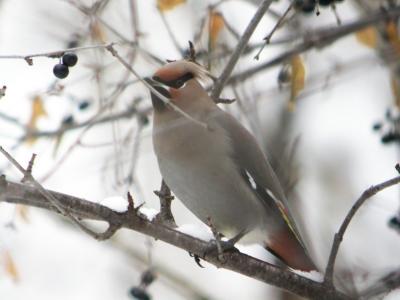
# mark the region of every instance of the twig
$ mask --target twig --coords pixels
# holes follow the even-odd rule
[[[325,271],[324,282],[326,284],[329,286],[333,286],[333,277],[335,261],[338,253],[339,248],[346,230],[352,219],[358,210],[364,203],[367,200],[379,192],[387,188],[400,183],[400,176],[394,178],[379,184],[371,187],[364,191],[357,201],[354,204],[350,210],[347,214],[340,227],[338,232],[335,234],[327,266]]]
[[[32,175],[32,172],[35,159],[37,155],[34,153],[33,153],[30,160],[28,164],[28,166],[26,170],[26,174],[28,174]],[[26,177],[25,173],[24,176],[21,181],[22,182],[24,182],[30,180]]]
[[[385,294],[395,289],[400,287],[400,271],[398,270],[397,270],[381,278],[373,285],[365,290],[366,291],[361,292],[362,299],[365,299],[380,298],[376,296],[379,296]]]
[[[174,219],[171,209],[171,203],[174,198],[174,196],[172,196],[171,191],[163,179],[161,185],[161,186],[159,191],[154,191],[155,194],[159,197],[160,201],[160,213],[155,217],[162,223],[167,225],[172,228],[176,228],[177,226]]]
[[[244,32],[222,73],[219,77],[214,85],[211,95],[213,99],[218,99],[221,92],[241,55],[247,45],[250,38],[257,26],[260,21],[269,7],[273,0],[264,0],[260,5]]]
[[[67,127],[60,128],[55,130],[32,131],[28,131],[25,135],[20,138],[20,140],[24,140],[28,138],[52,137],[57,136],[68,131],[74,130],[86,127],[86,126],[91,125],[91,126],[96,125],[112,122],[117,120],[126,119],[130,119],[133,115],[138,114],[146,114],[148,111],[139,112],[135,106],[131,106],[124,111],[120,112],[94,120],[91,119],[80,123],[76,123],[72,124]]]
[[[328,27],[312,32],[308,32],[303,38],[303,42],[299,44],[294,48],[287,51],[279,55],[273,59],[238,74],[231,76],[227,82],[227,84],[231,84],[232,82],[243,81],[255,74],[269,68],[285,62],[289,60],[294,55],[300,54],[314,48],[321,48],[332,43],[337,40],[373,24],[386,20],[400,16],[400,6],[384,12],[380,11],[374,13],[370,13],[367,17],[344,25],[339,27]]]
[[[115,49],[111,43],[106,49],[126,68],[142,83],[154,94],[160,99],[167,105],[169,106],[178,113],[182,115],[184,117],[198,125],[206,129],[209,129],[209,126],[207,124],[197,120],[188,114],[171,102],[168,98],[163,95],[143,79],[140,76],[118,53]]]
[[[108,229],[103,233],[97,233],[93,231],[80,222],[80,221],[67,210],[63,207],[61,203],[53,194],[48,192],[40,183],[36,181],[34,177],[17,162],[4,148],[0,146],[0,152],[21,172],[24,176],[24,181],[29,181],[50,204],[59,212],[67,217],[80,228],[80,229],[94,238],[98,240],[102,240],[107,239],[115,233],[121,226],[117,222],[113,223],[109,223]],[[33,165],[34,156],[32,156],[31,161]]]
[[[272,37],[272,36],[282,24],[288,14],[292,9],[295,3],[293,0],[284,13],[279,19],[271,31],[264,39],[265,41],[258,52],[255,56],[254,59],[259,60],[259,57],[261,53],[267,44],[269,44]]]
[[[62,56],[66,52],[75,52],[93,49],[105,49],[111,44],[103,44],[99,45],[86,46],[71,48],[48,52],[39,53],[35,54],[19,55],[0,55],[0,59],[22,59],[26,61],[29,65],[33,64],[32,58],[37,57],[41,57],[58,58]]]
[[[153,268],[156,270],[158,277],[162,284],[181,295],[183,299],[200,300],[216,300],[218,299],[206,293],[206,291],[192,282],[185,273],[181,274],[181,273],[168,266],[163,264],[159,261],[153,263]],[[114,248],[121,251],[122,254],[129,257],[135,265],[140,264],[140,268],[143,269],[148,267],[148,265],[146,257],[135,244],[129,243],[124,239],[114,238],[110,240]]]
[[[0,113],[0,119],[4,119],[4,120],[17,126],[23,129],[25,129],[25,126],[16,118],[8,115],[1,112]]]
[[[341,19],[337,11],[337,8],[335,4],[334,3],[333,1],[331,4],[332,5],[330,5],[336,20],[338,26],[340,26],[342,23]]]
[[[128,205],[127,212],[127,213],[131,215],[132,217],[136,215],[136,212],[134,206],[134,201],[132,196],[129,191],[127,194]]]

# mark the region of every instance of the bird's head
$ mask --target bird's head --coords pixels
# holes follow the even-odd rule
[[[167,64],[162,67],[155,72],[152,79],[158,82],[167,86],[172,89],[179,89],[184,88],[188,81],[193,79],[201,81],[205,80],[209,74],[207,70],[193,62],[183,60],[174,61]]]
[[[212,77],[208,71],[196,63],[184,60],[180,60],[168,63],[157,70],[152,77],[152,79],[149,83],[162,94],[178,105],[182,104],[182,99],[193,98],[189,97],[199,93],[199,89],[203,90],[199,82],[207,80],[207,77]],[[163,111],[166,105],[157,96],[152,93],[151,95],[154,108],[159,111]]]

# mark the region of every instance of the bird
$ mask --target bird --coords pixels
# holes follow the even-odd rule
[[[217,231],[227,237],[241,237],[240,241],[246,243],[259,243],[291,268],[309,272],[317,269],[307,250],[288,207],[286,196],[272,167],[253,135],[230,114],[219,107],[201,84],[209,74],[207,70],[195,62],[183,59],[166,63],[155,72],[149,82],[158,93],[150,91],[153,108],[153,123],[152,140],[160,172],[165,182],[177,198],[198,218],[207,225],[210,220]],[[191,117],[184,116],[182,112]]]

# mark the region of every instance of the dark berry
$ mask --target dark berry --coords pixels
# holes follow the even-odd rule
[[[378,122],[373,125],[373,130],[376,131],[380,130],[382,127],[383,126],[382,123]]]
[[[142,125],[148,125],[149,123],[149,119],[147,115],[143,115],[141,114],[139,118],[140,121]]]
[[[67,48],[75,48],[79,46],[79,41],[77,39],[73,39],[73,40],[68,41],[67,46]]]
[[[90,102],[86,100],[82,101],[79,103],[79,108],[80,110],[84,110],[88,108],[90,106]]]
[[[67,52],[62,56],[62,60],[63,64],[69,67],[76,65],[78,58],[76,54],[71,52]]]
[[[394,133],[390,132],[385,134],[381,137],[381,142],[384,144],[386,144],[394,141],[395,140],[395,136]]]
[[[391,218],[388,223],[389,227],[394,229],[399,232],[400,232],[400,221],[399,217],[395,216]]]
[[[69,73],[69,67],[63,64],[56,64],[53,69],[53,73],[57,78],[62,79],[67,77]]]
[[[291,78],[291,69],[285,66],[279,71],[278,78],[278,83],[281,84],[285,84],[290,82]]]
[[[319,0],[319,4],[322,6],[329,6],[332,2],[332,0]]]
[[[150,300],[151,298],[149,294],[143,289],[138,287],[132,287],[129,292],[131,296],[133,296],[134,299],[139,300]]]
[[[398,133],[394,132],[389,132],[385,134],[381,137],[381,141],[384,145],[385,144],[393,142],[400,142],[400,135]]]
[[[295,7],[305,13],[311,13],[315,10],[316,4],[315,0],[295,0]]]
[[[74,121],[74,119],[72,115],[69,115],[65,117],[64,118],[62,122],[63,125],[71,125]]]
[[[155,279],[155,274],[150,270],[146,270],[141,276],[141,284],[144,284],[142,285],[147,286],[151,284]]]

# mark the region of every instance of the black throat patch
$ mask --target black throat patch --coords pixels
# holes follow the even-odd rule
[[[151,92],[151,96],[152,104],[155,110],[159,112],[163,111],[167,108],[166,105],[163,100],[161,100],[158,96]],[[170,93],[164,88],[160,86],[153,86],[154,88],[164,96],[170,99],[171,97]]]

